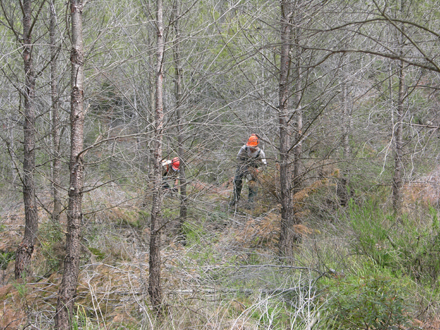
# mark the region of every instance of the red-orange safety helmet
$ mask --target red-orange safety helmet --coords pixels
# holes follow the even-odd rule
[[[176,157],[172,159],[172,166],[173,170],[178,171],[179,171],[180,163],[179,157]]]
[[[250,136],[246,145],[247,146],[253,148],[257,147],[259,143],[259,139],[257,135],[255,134],[251,134],[251,136]]]

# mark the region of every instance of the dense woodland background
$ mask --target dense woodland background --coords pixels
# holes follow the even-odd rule
[[[440,11],[437,1],[405,0],[234,0],[128,0],[112,1],[0,0],[0,243],[1,287],[0,327],[4,329],[63,329],[56,315],[63,308],[61,283],[66,274],[66,237],[78,228],[79,270],[75,304],[67,308],[69,325],[77,329],[440,329],[440,225],[439,221]],[[249,209],[246,184],[239,204],[233,209],[228,208],[236,165],[236,154],[252,132],[258,134],[269,165],[260,175],[257,202]],[[80,157],[84,172],[79,223],[70,222],[73,163],[71,158],[74,97],[72,67],[75,63],[84,69],[83,99],[84,131]],[[181,157],[183,182],[177,195],[161,192],[156,160]],[[81,14],[84,57],[75,62],[74,41],[74,13]],[[157,250],[159,278],[151,280],[151,232],[158,233]],[[157,89],[160,75],[163,89]]]

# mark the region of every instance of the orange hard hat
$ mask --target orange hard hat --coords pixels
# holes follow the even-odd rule
[[[255,134],[251,134],[251,136],[250,136],[246,145],[249,147],[257,147],[259,143],[259,139],[257,135]]]
[[[178,171],[180,166],[180,162],[179,157],[176,157],[172,159],[172,166],[173,170]]]

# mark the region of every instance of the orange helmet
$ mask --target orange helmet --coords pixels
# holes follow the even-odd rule
[[[173,170],[178,171],[179,171],[180,163],[179,157],[176,157],[172,159],[172,164],[171,162]]]
[[[257,147],[259,143],[259,139],[257,135],[255,134],[251,134],[251,136],[250,136],[246,145],[247,146],[252,148]]]

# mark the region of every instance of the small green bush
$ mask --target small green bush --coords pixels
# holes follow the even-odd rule
[[[2,270],[6,270],[10,261],[15,260],[15,253],[11,251],[0,251],[0,267]]]
[[[65,253],[64,246],[64,234],[59,223],[48,221],[49,222],[42,223],[39,230],[39,237],[41,245],[41,252],[45,260],[45,268],[44,272],[58,271],[60,267]]]
[[[389,239],[390,232],[387,217],[378,205],[372,201],[366,203],[361,205],[357,205],[352,200],[349,202],[348,215],[348,219],[354,232],[356,239],[353,241],[352,246],[356,254],[365,255],[371,258],[379,265],[383,267],[392,266],[395,261],[395,257],[394,250],[389,248],[390,244]]]
[[[98,261],[102,261],[105,257],[105,253],[96,248],[90,247],[88,247],[89,251],[95,256],[96,256],[96,260]]]
[[[372,201],[359,206],[350,201],[348,212],[348,219],[356,238],[352,242],[352,248],[356,254],[367,256],[376,262],[379,266],[388,268],[396,272],[403,272],[422,284],[428,284],[436,288],[440,274],[440,232],[437,211],[431,207],[426,209],[423,213],[415,215],[404,214],[398,218],[393,215],[388,215]]]
[[[398,327],[406,326],[410,323],[411,299],[407,299],[410,291],[408,287],[412,283],[407,279],[398,279],[385,272],[380,273],[371,273],[365,276],[354,275],[327,280],[327,295],[326,315],[331,315],[333,316],[324,322],[331,329],[367,329],[386,330],[393,326]]]
[[[187,221],[187,222],[183,223],[182,229],[187,241],[187,244],[192,245],[201,244],[201,238],[207,234],[202,226]]]

